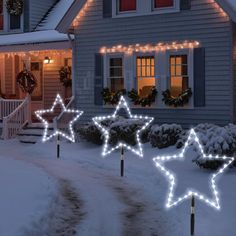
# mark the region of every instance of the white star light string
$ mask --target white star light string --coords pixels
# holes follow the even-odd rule
[[[132,115],[127,103],[124,97],[122,95],[113,115],[104,116],[98,117],[93,118],[93,121],[98,128],[102,131],[105,137],[105,143],[104,143],[102,155],[106,156],[110,154],[114,151],[123,147],[131,151],[135,154],[141,157],[143,157],[143,152],[142,145],[140,139],[140,133],[145,130],[148,126],[148,125],[155,119],[150,117],[144,116]],[[109,144],[108,144],[110,136],[109,133],[109,129],[105,128],[101,124],[101,122],[110,119],[115,119],[117,116],[118,111],[122,108],[124,108],[127,112],[129,119],[137,119],[144,120],[146,121],[144,125],[137,131],[136,136],[137,145],[137,149],[135,149],[128,145],[122,142],[120,142],[114,147],[109,149]]]
[[[218,209],[216,210],[220,210],[220,205],[219,192],[217,191],[216,182],[216,178],[223,173],[226,168],[234,161],[234,158],[223,156],[224,157],[209,155],[205,155],[202,145],[201,145],[198,137],[194,130],[192,129],[189,136],[187,141],[182,151],[179,155],[167,156],[163,156],[157,157],[153,159],[157,168],[161,170],[169,180],[170,187],[166,205],[167,208],[171,208],[177,205],[186,199],[190,198],[194,196],[212,207]],[[212,190],[213,195],[213,199],[209,199],[207,198],[202,194],[196,191],[187,191],[187,192],[184,196],[180,197],[175,201],[174,198],[174,192],[176,184],[176,179],[175,175],[166,169],[161,163],[162,162],[173,160],[182,160],[186,157],[184,155],[185,153],[187,148],[192,141],[196,142],[199,148],[201,154],[204,159],[213,160],[222,160],[227,161],[216,173],[212,175],[210,182]]]
[[[67,109],[64,104],[60,95],[58,94],[55,100],[51,109],[44,110],[40,110],[35,112],[36,116],[41,120],[45,127],[43,136],[42,141],[44,142],[48,141],[54,137],[59,135],[72,142],[75,142],[75,137],[73,129],[73,125],[79,118],[83,113],[83,111],[76,110],[72,109]],[[55,108],[58,104],[61,106],[63,113],[78,114],[69,122],[68,126],[70,135],[68,135],[65,133],[57,129],[50,135],[48,135],[48,132],[49,124],[47,120],[43,118],[43,116],[45,113],[49,113],[53,114]]]

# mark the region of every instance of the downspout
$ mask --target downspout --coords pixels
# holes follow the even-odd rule
[[[70,34],[68,32],[67,35],[72,48],[72,96],[75,96],[75,67],[76,69],[75,63],[76,65],[75,60],[75,43],[74,43],[72,38]]]

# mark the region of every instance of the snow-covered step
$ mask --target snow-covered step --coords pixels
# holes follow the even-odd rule
[[[36,123],[34,123],[26,127],[18,134],[18,138],[21,143],[35,144],[36,143],[41,140],[44,132],[44,128],[42,124]],[[49,135],[53,129],[51,124],[49,127]]]

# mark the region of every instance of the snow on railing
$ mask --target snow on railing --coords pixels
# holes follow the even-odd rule
[[[30,96],[26,96],[25,100],[19,101],[18,102],[13,100],[8,100],[8,107],[0,110],[5,112],[1,114],[3,118],[3,123],[2,138],[5,139],[9,139],[14,138],[25,125],[31,120],[30,117],[31,110],[30,105],[31,107],[31,101]],[[5,106],[5,105],[6,104],[2,105]]]
[[[55,117],[53,121],[53,127],[55,130],[58,129],[66,131],[67,127],[68,129],[68,124],[71,120],[71,117],[66,116],[63,111],[62,111],[59,116]],[[68,104],[66,105],[66,109],[68,109],[72,108],[75,99],[73,95],[70,99],[67,100],[69,101]]]

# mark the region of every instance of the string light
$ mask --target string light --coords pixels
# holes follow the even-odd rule
[[[34,56],[38,57],[40,56],[44,57],[49,55],[52,56],[61,56],[65,55],[69,53],[71,54],[71,50],[69,49],[67,50],[36,50],[24,52],[18,51],[20,52],[6,52],[8,53],[1,52],[0,55],[2,57],[4,57],[4,55],[7,55],[8,58],[12,56],[21,56],[19,57]]]
[[[79,13],[76,17],[72,23],[73,28],[74,27],[77,27],[79,23],[80,19],[84,17],[88,9],[93,1],[94,0],[87,0],[83,7],[82,8]]]
[[[153,159],[154,162],[157,168],[161,170],[168,179],[169,181],[170,187],[166,205],[167,209],[173,207],[177,205],[186,199],[190,198],[193,196],[197,197],[197,198],[206,203],[212,207],[218,209],[216,210],[220,210],[220,205],[219,192],[217,191],[216,182],[216,178],[223,173],[228,166],[234,161],[234,158],[223,156],[224,157],[209,155],[205,155],[202,145],[200,143],[199,139],[197,135],[193,129],[191,129],[187,142],[186,142],[182,151],[179,155],[167,156],[160,156]],[[210,181],[213,194],[213,199],[211,200],[207,198],[202,194],[196,191],[187,191],[187,192],[184,196],[180,197],[175,201],[173,200],[174,196],[174,190],[176,186],[176,179],[175,175],[166,169],[161,163],[162,162],[173,160],[182,160],[182,162],[185,158],[184,154],[185,154],[187,148],[192,142],[193,141],[198,145],[201,155],[204,159],[211,160],[223,160],[227,162],[213,175]]]
[[[51,109],[44,110],[40,110],[35,112],[36,116],[41,120],[45,127],[43,136],[42,141],[44,142],[48,141],[54,137],[59,135],[72,142],[75,142],[75,135],[73,129],[73,125],[79,118],[83,113],[83,111],[76,110],[72,109],[67,109],[64,104],[60,95],[58,94],[56,97],[56,98]],[[49,113],[53,114],[55,108],[58,104],[61,106],[63,113],[76,114],[76,115],[69,123],[69,129],[70,135],[68,135],[58,129],[54,130],[53,134],[49,135],[48,134],[49,124],[47,120],[43,118],[43,115],[47,113]]]
[[[106,47],[102,47],[100,50],[100,53],[104,54],[109,53],[122,53],[131,54],[135,52],[143,52],[143,53],[147,52],[162,51],[174,49],[175,50],[190,48],[195,48],[199,46],[201,44],[197,41],[185,41],[181,43],[180,42],[164,43],[159,43],[155,45],[148,44],[144,45],[137,44],[133,45],[126,46],[120,45],[114,46],[110,48]]]
[[[140,139],[140,133],[145,130],[154,119],[154,118],[149,117],[145,116],[132,115],[127,103],[124,97],[122,95],[113,115],[97,117],[93,118],[93,121],[98,128],[102,131],[105,137],[105,143],[104,143],[102,155],[106,156],[110,154],[114,151],[123,147],[131,151],[135,154],[141,157],[143,157],[143,152],[142,145]],[[106,128],[105,129],[101,123],[101,122],[107,120],[111,119],[115,119],[117,117],[118,111],[122,108],[124,108],[127,112],[129,119],[137,119],[144,120],[146,121],[144,125],[137,131],[136,136],[136,140],[138,148],[136,149],[133,148],[126,144],[122,142],[119,142],[117,146],[114,147],[109,149],[109,145],[108,144],[110,136],[110,130]]]

